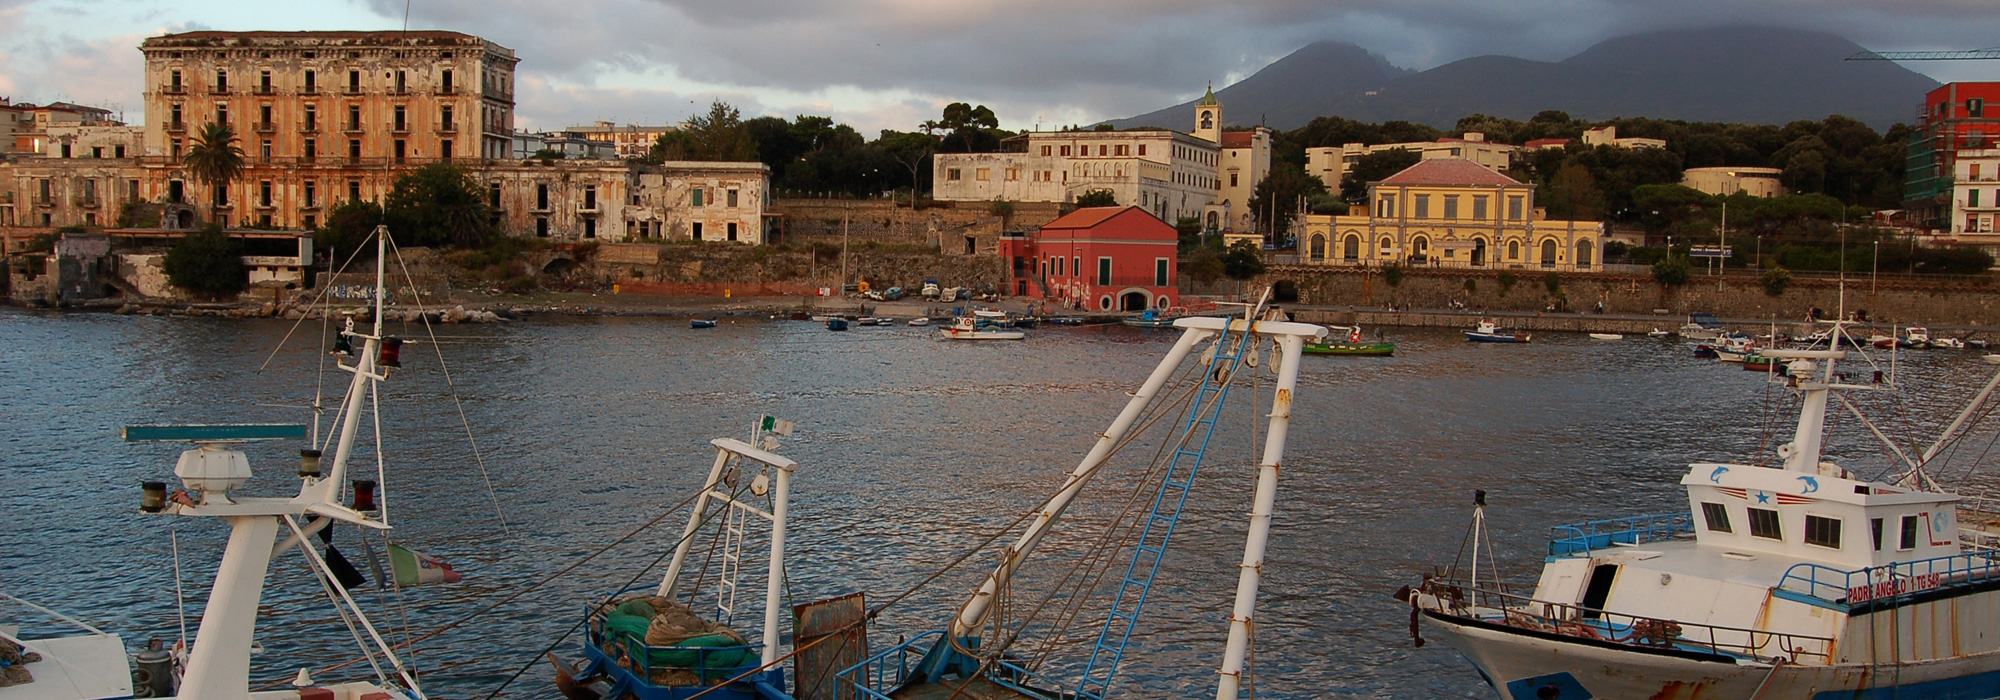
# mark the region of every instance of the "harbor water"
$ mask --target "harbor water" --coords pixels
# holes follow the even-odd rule
[[[941,342],[934,328],[880,327],[831,334],[815,323],[733,318],[710,330],[663,318],[538,318],[502,326],[441,326],[434,346],[421,327],[395,325],[409,343],[381,398],[386,513],[395,543],[446,559],[466,578],[462,584],[357,592],[392,643],[459,622],[409,654],[432,697],[483,698],[518,674],[500,698],[556,698],[542,652],[575,627],[589,599],[661,575],[653,565],[686,523],[681,513],[511,603],[465,618],[564,569],[684,500],[707,474],[712,437],[741,437],[765,413],[798,423],[778,451],[801,462],[793,492],[789,598],[795,603],[860,591],[880,603],[909,589],[1051,495],[1177,334],[1123,327],[1037,328],[1023,341]],[[1678,341],[1539,333],[1530,345],[1467,344],[1457,331],[1387,329],[1394,358],[1304,357],[1254,633],[1253,684],[1259,697],[1493,697],[1474,671],[1445,644],[1412,647],[1408,610],[1389,595],[1460,552],[1475,488],[1489,492],[1489,521],[1503,576],[1533,576],[1553,524],[1687,509],[1678,479],[1691,461],[1768,459],[1792,429],[1792,395],[1737,366],[1696,359]],[[348,376],[322,363],[326,341],[319,323],[45,313],[1,309],[0,323],[0,590],[55,608],[140,643],[192,634],[226,531],[220,522],[139,514],[140,481],[170,481],[179,446],[120,442],[122,425],[207,422],[310,422],[316,386],[331,404]],[[1269,410],[1271,373],[1238,386],[1130,647],[1113,689],[1127,697],[1194,697],[1213,692],[1255,477],[1251,418]],[[262,609],[253,678],[260,686],[357,656],[352,639],[294,551],[276,559]],[[1880,427],[1920,450],[1991,373],[1975,351],[1931,350],[1879,358],[1904,390],[1859,396]],[[874,650],[942,625],[996,559],[988,550],[891,607],[871,627]],[[1130,448],[1045,548],[1048,566],[1065,570],[1123,505],[1158,440]],[[1868,477],[1886,468],[1885,451],[1845,414],[1836,416],[1828,456]],[[298,443],[249,445],[257,494],[290,493]],[[1995,440],[1984,428],[1961,443],[1937,476],[1948,485],[1982,486],[1997,480],[1973,467]],[[1076,658],[1101,625],[1101,602],[1051,654]],[[334,541],[359,566],[382,544],[344,529]],[[364,431],[356,473],[374,473],[373,432]],[[754,631],[762,595],[754,595],[736,626]],[[31,635],[61,628],[9,609]],[[365,663],[317,680],[369,678]],[[1873,368],[1849,362],[1854,381],[1871,382]],[[1029,576],[1023,586],[1061,577],[1054,569]],[[574,658],[574,636],[553,649]]]

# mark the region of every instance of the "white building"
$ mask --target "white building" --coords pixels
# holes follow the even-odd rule
[[[2000,235],[1996,235],[1996,218],[2000,218],[2000,149],[1958,150],[1954,169],[1951,211],[1946,218],[1950,223],[1952,232],[1962,243],[1977,244],[1990,249],[2000,249]]]
[[[1444,158],[1467,160],[1495,170],[1507,170],[1515,154],[1523,149],[1519,146],[1486,141],[1484,133],[1467,131],[1462,138],[1441,138],[1433,142],[1412,142],[1370,145],[1351,143],[1336,147],[1306,148],[1308,174],[1319,178],[1331,191],[1337,191],[1363,156],[1401,149],[1418,154],[1421,160]]]
[[[1749,167],[1702,167],[1684,170],[1682,185],[1712,195],[1723,196],[1740,193],[1761,197],[1774,197],[1782,195],[1784,190],[1780,181],[1782,170],[1777,168]]]
[[[1644,138],[1617,138],[1615,126],[1604,126],[1586,130],[1582,135],[1582,142],[1588,146],[1609,146],[1628,149],[1651,148],[1665,148],[1666,142],[1660,139]]]
[[[1110,190],[1118,204],[1138,206],[1169,223],[1183,217],[1199,217],[1212,229],[1254,226],[1247,202],[1270,169],[1271,133],[1267,128],[1225,132],[1222,127],[1222,106],[1211,92],[1198,103],[1193,133],[1168,130],[1030,132],[1012,141],[1024,144],[1022,150],[996,153],[938,154],[933,159],[933,197],[949,201],[977,201],[1072,202],[1089,191]]]

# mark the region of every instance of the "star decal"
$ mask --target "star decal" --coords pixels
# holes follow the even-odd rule
[[[1760,492],[1755,495],[1759,504],[1768,504],[1770,501],[1770,494],[1765,492]]]

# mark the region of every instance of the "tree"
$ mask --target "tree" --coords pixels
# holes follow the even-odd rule
[[[1228,248],[1221,256],[1225,276],[1240,281],[1247,280],[1263,273],[1266,269],[1260,249],[1256,244],[1246,240],[1239,240]]]
[[[240,292],[246,287],[247,281],[242,261],[243,247],[241,242],[227,236],[218,224],[211,223],[199,231],[184,236],[171,248],[161,263],[172,285],[210,299],[217,299]]]
[[[743,121],[739,109],[719,100],[712,102],[707,113],[689,118],[685,130],[685,141],[682,145],[688,150],[684,159],[698,161],[718,161],[739,162],[757,160],[757,147]],[[660,141],[665,142],[668,136],[677,132],[668,132]]]
[[[1203,231],[1203,225],[1199,216],[1182,216],[1175,223],[1178,241],[1178,251],[1184,255],[1189,253],[1201,245],[1201,235]]]
[[[1686,259],[1671,255],[1655,263],[1652,267],[1652,273],[1656,281],[1662,284],[1670,286],[1679,286],[1687,283],[1689,272],[1689,266]]]
[[[917,132],[899,132],[885,129],[881,131],[876,142],[892,160],[906,168],[910,174],[911,197],[913,203],[919,193],[928,189],[932,174],[930,166],[932,155],[938,151],[938,139],[928,134]]]
[[[1369,154],[1360,157],[1352,170],[1342,178],[1340,194],[1341,198],[1350,203],[1366,203],[1368,183],[1379,181],[1418,163],[1421,159],[1421,155],[1410,150],[1398,148]]]
[[[1792,278],[1791,274],[1782,267],[1771,267],[1761,275],[1760,282],[1765,292],[1769,296],[1776,297],[1784,294]]]
[[[1546,206],[1552,219],[1591,221],[1598,220],[1603,204],[1603,194],[1589,170],[1578,164],[1572,163],[1563,166],[1551,180],[1545,195],[1538,198],[1538,202]]]
[[[226,124],[210,123],[205,125],[197,135],[182,159],[184,165],[195,178],[210,187],[212,192],[211,220],[219,221],[217,214],[220,205],[225,204],[228,185],[241,175],[245,164],[245,153],[236,145],[237,137],[232,127]]]
[[[492,217],[482,188],[466,169],[451,163],[432,163],[405,173],[397,178],[385,205],[392,232],[399,240],[425,246],[450,245],[469,248],[485,245],[493,236]]]
[[[329,271],[340,272],[345,266],[373,259],[373,247],[363,245],[376,226],[386,222],[384,211],[380,204],[368,200],[351,199],[342,202],[329,211],[322,228],[313,234],[315,245],[326,251],[328,258],[325,262]]]
[[[1108,189],[1093,189],[1085,192],[1077,197],[1076,201],[1077,207],[1104,207],[1117,206],[1115,191]]]
[[[1328,189],[1321,180],[1306,173],[1303,168],[1287,163],[1274,163],[1266,178],[1256,186],[1253,196],[1247,204],[1260,221],[1269,218],[1270,233],[1279,240],[1289,231],[1291,222],[1297,214],[1301,203],[1326,194]]]
[[[669,161],[684,161],[693,159],[692,154],[696,147],[693,136],[685,130],[673,129],[662,133],[640,161],[655,165]]]
[[[1196,249],[1190,254],[1182,270],[1186,277],[1204,285],[1212,283],[1224,276],[1226,269],[1220,253],[1212,248],[1204,246]]]

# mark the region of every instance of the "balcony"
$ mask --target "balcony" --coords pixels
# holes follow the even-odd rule
[[[309,135],[316,134],[320,131],[320,126],[316,121],[303,124],[300,129],[300,133]]]
[[[407,134],[410,130],[407,123],[399,123],[391,125],[390,131],[395,134]]]
[[[438,133],[445,134],[453,134],[458,131],[456,123],[448,122],[440,125],[436,129]]]
[[[435,95],[454,95],[458,94],[457,86],[448,85],[436,87],[433,91]]]
[[[318,95],[319,93],[316,85],[308,84],[299,91],[299,94],[303,96],[309,96]]]
[[[101,199],[94,195],[77,196],[73,200],[73,206],[83,208],[95,208],[101,205]]]
[[[261,85],[252,91],[254,95],[267,96],[275,95],[276,93],[273,87],[269,85]]]
[[[356,135],[365,133],[365,132],[361,124],[355,123],[349,123],[343,131],[343,133]]]
[[[165,131],[178,133],[187,131],[185,122],[178,121],[174,121],[168,123],[165,127]]]
[[[183,95],[187,93],[184,85],[168,85],[161,88],[160,93],[170,95]]]
[[[258,122],[253,124],[253,128],[256,132],[269,133],[273,133],[278,130],[274,122]]]
[[[224,85],[218,85],[211,88],[208,94],[215,95],[228,95],[230,92],[226,84]]]
[[[362,94],[362,89],[357,85],[348,85],[343,90],[344,95],[356,96]]]
[[[0,204],[7,204],[12,205],[15,201],[15,193],[10,191],[11,192],[0,192]]]

